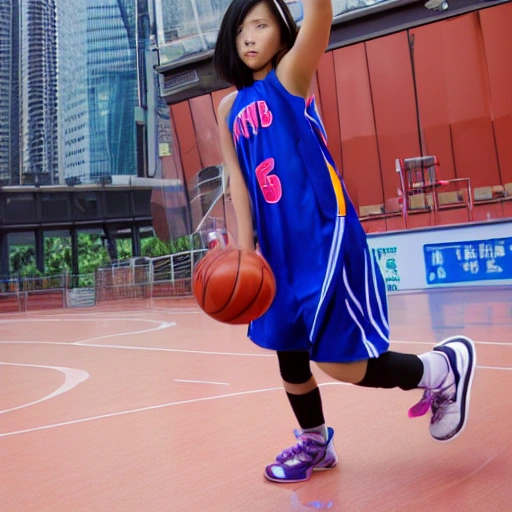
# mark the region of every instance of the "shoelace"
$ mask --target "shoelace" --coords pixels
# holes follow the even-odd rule
[[[295,434],[298,440],[297,444],[291,447],[284,450],[275,458],[278,463],[283,463],[293,458],[297,457],[301,460],[311,460],[315,457],[307,452],[312,445],[316,444],[314,440],[311,435],[303,434],[299,434],[296,430]]]
[[[454,402],[454,395],[449,397],[443,396],[443,393],[447,391],[453,384],[449,385],[437,391],[427,390],[426,389],[420,401],[409,409],[408,414],[410,418],[423,416],[430,410],[432,410],[433,415],[430,423],[437,423],[444,415],[445,409]]]

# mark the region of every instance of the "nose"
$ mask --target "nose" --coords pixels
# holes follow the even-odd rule
[[[253,45],[254,43],[254,38],[253,33],[250,27],[247,27],[244,31],[243,38],[244,36],[244,44],[247,46]]]

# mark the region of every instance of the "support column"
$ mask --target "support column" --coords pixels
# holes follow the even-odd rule
[[[44,230],[40,228],[35,230],[35,249],[36,265],[38,270],[44,275],[45,269],[45,261],[44,238]]]
[[[116,238],[111,232],[107,224],[103,224],[103,229],[107,243],[107,248],[111,261],[114,261],[118,259],[118,253],[117,249]]]
[[[135,257],[140,257],[141,255],[141,244],[139,227],[135,225],[133,225],[131,229],[132,237],[132,256]]]
[[[9,256],[8,237],[7,233],[0,233],[0,276],[6,277],[9,273]]]
[[[72,272],[73,276],[78,276],[80,272],[79,269],[78,246],[78,236],[77,229],[73,226],[71,229],[71,245],[72,255],[71,253]]]

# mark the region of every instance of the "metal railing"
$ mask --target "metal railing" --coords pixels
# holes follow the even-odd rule
[[[146,259],[143,264],[129,264],[125,266],[113,266],[99,269],[93,274],[82,274],[78,275],[66,274],[53,276],[8,278],[0,281],[0,312],[24,311],[38,309],[93,306],[98,303],[110,300],[144,299],[158,297],[186,297],[192,295],[192,277],[195,266],[208,249],[195,249],[174,254]]]

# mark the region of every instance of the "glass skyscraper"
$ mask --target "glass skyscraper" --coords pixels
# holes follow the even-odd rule
[[[55,184],[59,182],[57,87],[57,16],[55,0],[20,0],[20,46],[21,51],[20,68],[20,107],[19,111],[21,139],[21,183]]]
[[[89,175],[90,159],[90,149],[89,110],[87,88],[87,33],[86,2],[67,1],[58,3],[59,65],[59,127],[60,167],[64,178],[74,177],[85,178]]]
[[[136,174],[136,139],[135,108],[137,104],[137,65],[136,42],[137,34],[136,15],[137,11],[136,0],[88,0],[87,5],[87,88],[89,107],[89,127],[91,140],[90,173],[92,178],[107,175],[117,175]]]
[[[136,14],[136,0],[69,0],[59,3],[59,66],[61,166],[65,178],[78,177],[84,182],[93,181],[104,176],[137,174],[135,109],[137,105]]]
[[[66,178],[75,177],[86,183],[104,176],[137,174],[137,130],[135,120],[136,108],[139,104],[138,91],[137,42],[137,0],[0,0],[0,185],[63,183]]]
[[[5,185],[19,184],[19,162],[20,158],[19,149],[19,19],[18,0],[0,0],[0,186]]]

